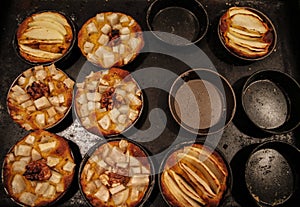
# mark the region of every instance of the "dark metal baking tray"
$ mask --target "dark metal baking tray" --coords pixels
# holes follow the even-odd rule
[[[300,130],[296,129],[292,132],[280,135],[270,135],[261,133],[250,126],[241,110],[239,93],[246,78],[254,72],[263,69],[276,69],[292,75],[296,80],[300,80],[300,64],[299,60],[300,42],[297,28],[299,21],[300,1],[296,0],[287,1],[283,0],[245,0],[241,1],[225,0],[200,0],[208,12],[210,23],[208,33],[204,39],[197,43],[197,47],[203,51],[212,62],[200,61],[192,49],[184,48],[175,52],[192,61],[190,66],[171,56],[150,52],[140,54],[137,59],[124,68],[132,72],[145,70],[148,83],[154,86],[161,81],[166,89],[170,87],[174,79],[162,76],[151,71],[152,67],[164,68],[178,75],[192,67],[216,68],[218,72],[228,79],[234,88],[237,96],[238,106],[234,120],[225,130],[218,144],[218,148],[223,152],[233,168],[233,176],[242,176],[243,163],[249,153],[254,146],[265,141],[278,140],[300,147]],[[63,12],[74,21],[78,29],[89,18],[102,11],[119,11],[129,14],[139,22],[142,28],[146,31],[146,11],[153,0],[26,0],[20,1],[16,0],[0,1],[0,74],[0,139],[1,143],[0,158],[1,165],[8,149],[19,139],[28,133],[11,120],[6,108],[6,95],[11,84],[18,74],[31,66],[19,58],[15,52],[12,42],[17,26],[27,15],[40,10],[55,10]],[[246,62],[235,59],[226,52],[220,43],[217,36],[217,24],[220,17],[229,7],[234,5],[254,7],[267,15],[274,22],[278,35],[278,41],[275,50],[270,56],[263,60],[252,62]],[[136,125],[137,130],[131,130],[125,136],[137,140],[153,155],[163,152],[175,141],[187,141],[194,136],[186,132],[177,137],[178,126],[171,116],[168,107],[168,92],[151,87],[144,89],[145,105],[142,115]],[[79,163],[84,153],[101,138],[87,133],[75,119],[71,112],[61,124],[50,130],[69,139]],[[75,80],[83,67],[93,68],[79,52],[77,48],[73,48],[73,55],[68,61],[59,66]],[[55,206],[88,206],[79,192],[76,180],[70,190]],[[222,206],[251,206],[243,196],[243,190],[239,190],[239,184],[233,184],[232,196],[223,202]],[[168,206],[162,198],[156,185],[150,198],[144,206]],[[2,182],[0,184],[0,206],[11,206],[15,205],[5,193]],[[173,54],[174,48],[163,44],[158,41],[150,40],[151,47],[159,47],[168,54]],[[156,156],[154,162],[158,167],[162,156]],[[215,142],[219,138],[209,136],[210,142]],[[156,112],[165,112],[149,115],[152,110],[159,108]],[[146,80],[139,76],[137,81],[142,82]],[[300,199],[292,206],[297,206],[300,200]],[[161,134],[154,134],[160,130]],[[199,140],[206,137],[198,137]]]

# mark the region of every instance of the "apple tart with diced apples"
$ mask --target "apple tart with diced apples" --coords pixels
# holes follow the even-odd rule
[[[163,166],[162,173],[160,179],[160,186],[164,197],[170,205],[180,207],[200,207],[204,206],[211,207],[215,207],[219,205],[228,187],[228,175],[229,173],[225,162],[219,153],[201,144],[196,143],[184,146],[172,152],[167,158]]]
[[[92,153],[87,158],[81,167],[80,178],[80,184],[81,190],[85,197],[92,206],[99,207],[107,207],[120,206],[133,207],[141,204],[142,200],[146,197],[150,195],[151,187],[153,181],[150,176],[151,172],[151,165],[145,152],[140,147],[133,143],[123,139],[118,140],[112,140],[97,146]]]
[[[53,126],[63,119],[68,112],[72,104],[72,97],[74,82],[64,72],[57,68],[53,64],[49,66],[45,66],[41,65],[28,69],[18,76],[14,83],[12,85],[7,96],[7,105],[9,113],[13,120],[27,130],[45,129]]]
[[[144,45],[144,41],[141,28],[137,22],[131,16],[117,12],[102,12],[104,13],[99,13],[84,23],[78,34],[78,45],[83,55],[91,62],[104,68],[110,68],[114,66],[119,67],[126,65],[136,57]]]
[[[73,179],[75,170],[75,163],[68,142],[63,138],[55,134],[42,130],[37,130],[24,137],[12,147],[5,157],[2,172],[3,182],[7,193],[11,196],[13,200],[22,205],[29,206],[45,206],[56,201],[58,199],[64,194],[70,185]]]
[[[84,128],[93,133],[98,135],[107,136],[117,135],[125,131],[136,122],[142,110],[143,100],[142,92],[137,83],[129,73],[130,72],[117,68],[110,68],[112,69],[95,72],[91,72],[88,76],[86,76],[84,81],[76,84],[77,90],[75,97],[75,109],[80,121]]]
[[[19,26],[17,32],[17,39],[19,51],[20,55],[25,59],[30,62],[37,63],[43,63],[52,62],[61,58],[68,52],[74,40],[73,28],[64,15],[60,13],[52,11],[47,11],[34,14],[26,18]]]

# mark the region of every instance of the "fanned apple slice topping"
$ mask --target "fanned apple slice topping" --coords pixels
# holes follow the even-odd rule
[[[227,188],[227,183],[228,171],[226,165],[220,156],[206,147],[199,144],[192,144],[194,145],[184,147],[174,152],[167,158],[165,166],[161,176],[161,186],[164,195],[171,204],[177,206],[217,206],[222,198],[223,195]]]
[[[271,45],[274,40],[274,36],[272,33],[272,29],[262,17],[258,14],[246,8],[240,7],[232,7],[222,16],[220,26],[219,24],[221,34],[225,45],[234,52],[238,55],[243,57],[250,58],[256,58],[261,57],[267,54]]]
[[[27,60],[31,62],[50,62],[58,59],[62,57],[68,50],[70,46],[73,39],[73,33],[72,29],[70,25],[66,19],[62,14],[55,12],[43,12],[41,13],[34,14],[23,21],[20,25],[17,32],[17,37],[20,54]]]
[[[119,141],[112,141],[102,145],[93,153],[86,163],[81,173],[81,185],[84,193],[90,201],[92,203],[101,203],[101,206],[134,206],[140,202],[144,195],[150,183],[150,165],[145,154],[140,148],[133,144],[124,140]]]

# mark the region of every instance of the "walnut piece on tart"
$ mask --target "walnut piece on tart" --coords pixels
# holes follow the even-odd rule
[[[63,138],[59,136],[43,130],[39,130],[29,134],[16,143],[5,156],[2,173],[3,182],[7,193],[10,195],[13,200],[19,204],[27,206],[43,206],[48,205],[56,201],[64,194],[70,185],[73,179],[75,170],[75,163],[68,142]]]
[[[143,105],[143,101],[142,92],[137,83],[129,73],[130,72],[117,68],[110,68],[112,69],[95,72],[91,72],[82,83],[77,83],[77,91],[75,97],[75,107],[76,113],[83,127],[95,134],[106,136],[118,135],[126,130],[136,122],[141,112]]]
[[[270,21],[267,17],[256,10],[251,8],[241,7],[232,7],[227,10],[227,12],[221,17],[219,25],[219,34],[221,38],[222,43],[232,52],[238,56],[245,58],[252,59],[261,58],[267,55],[272,50],[272,46],[276,40],[274,27]]]
[[[25,71],[20,75],[17,78],[12,85],[7,96],[7,105],[9,113],[13,120],[27,130],[44,129],[52,127],[64,118],[68,112],[71,106],[74,81],[69,78],[64,72],[57,68],[53,64],[49,66],[36,66]]]
[[[132,61],[138,54],[144,45],[144,41],[141,28],[137,22],[130,16],[122,13],[114,12],[103,12],[105,13],[100,13],[86,21],[78,33],[78,45],[83,55],[91,62],[104,68],[110,68],[114,66],[120,67],[125,65]]]
[[[122,139],[120,140],[116,140],[110,141],[97,147],[85,163],[81,166],[82,170],[80,173],[80,184],[82,192],[92,206],[103,207],[122,206],[133,207],[139,205],[145,196],[151,181],[150,175],[151,171],[150,163],[144,151],[139,147],[131,142]]]
[[[171,153],[167,158],[163,167],[160,179],[160,185],[163,195],[167,202],[173,206],[182,207],[200,207],[204,206],[211,207],[215,207],[219,205],[227,188],[228,180],[228,169],[222,157],[216,152],[201,144],[191,144],[183,147]]]
[[[33,14],[25,19],[19,26],[16,34],[17,38],[19,52],[22,57],[26,60],[30,62],[37,63],[43,63],[52,62],[57,60],[63,57],[69,50],[74,40],[73,28],[68,21],[65,16],[57,12],[49,11]]]

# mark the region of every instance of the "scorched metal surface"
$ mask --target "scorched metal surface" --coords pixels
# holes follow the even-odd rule
[[[142,82],[147,80],[150,85],[161,84],[166,88],[170,88],[175,77],[163,77],[150,67],[163,68],[178,75],[192,67],[216,68],[234,87],[237,99],[237,110],[234,120],[225,130],[218,144],[218,148],[222,151],[231,165],[233,174],[233,184],[232,193],[222,202],[221,206],[254,206],[243,186],[238,183],[240,178],[244,176],[243,168],[248,156],[255,145],[268,140],[276,140],[290,143],[299,147],[299,128],[287,134],[273,135],[262,132],[252,126],[242,110],[240,99],[241,89],[246,78],[254,72],[263,69],[273,69],[282,71],[291,75],[299,81],[299,54],[300,48],[298,36],[296,31],[299,24],[299,18],[300,2],[296,0],[287,1],[281,0],[247,0],[243,1],[219,0],[200,0],[208,12],[210,23],[207,35],[197,45],[207,56],[210,61],[202,61],[197,55],[193,48],[183,48],[179,50],[152,39],[146,43],[146,48],[159,47],[166,55],[152,52],[142,53],[132,63],[124,68],[132,72],[141,71],[146,68],[145,79],[136,80]],[[32,66],[24,62],[18,57],[12,44],[17,26],[26,16],[34,12],[44,10],[55,10],[63,12],[73,20],[78,30],[87,19],[102,11],[117,11],[127,13],[137,20],[143,29],[146,30],[146,12],[152,0],[27,0],[20,1],[16,0],[0,1],[0,69],[1,73],[0,102],[0,139],[1,143],[0,160],[2,165],[5,154],[14,143],[28,133],[11,120],[6,108],[6,96],[9,88],[14,79],[23,71]],[[217,25],[220,17],[229,7],[234,5],[252,7],[258,9],[269,17],[275,26],[278,34],[278,41],[274,52],[264,60],[252,62],[240,61],[228,54],[219,41],[217,34]],[[140,130],[130,130],[126,136],[140,142],[152,155],[161,154],[174,142],[188,141],[194,136],[186,132],[177,137],[179,127],[173,119],[168,108],[168,92],[154,87],[144,88],[145,106],[142,115],[135,127]],[[75,119],[72,113],[57,127],[49,130],[63,136],[70,140],[78,165],[78,167],[82,157],[88,149],[101,139],[86,132]],[[85,58],[79,53],[78,48],[74,46],[72,56],[58,66],[75,80],[84,67],[96,69],[96,67],[86,62]],[[55,206],[89,206],[80,194],[76,179],[70,190]],[[160,194],[157,182],[153,192],[145,206],[167,206]],[[16,206],[5,193],[2,182],[0,182],[0,206]],[[175,58],[173,54],[178,54],[192,61],[188,65]],[[156,156],[153,162],[158,169],[162,156]],[[218,135],[209,137],[209,142],[213,143],[218,140]],[[300,196],[293,206],[297,206]],[[205,137],[198,137],[198,139],[205,139]]]

